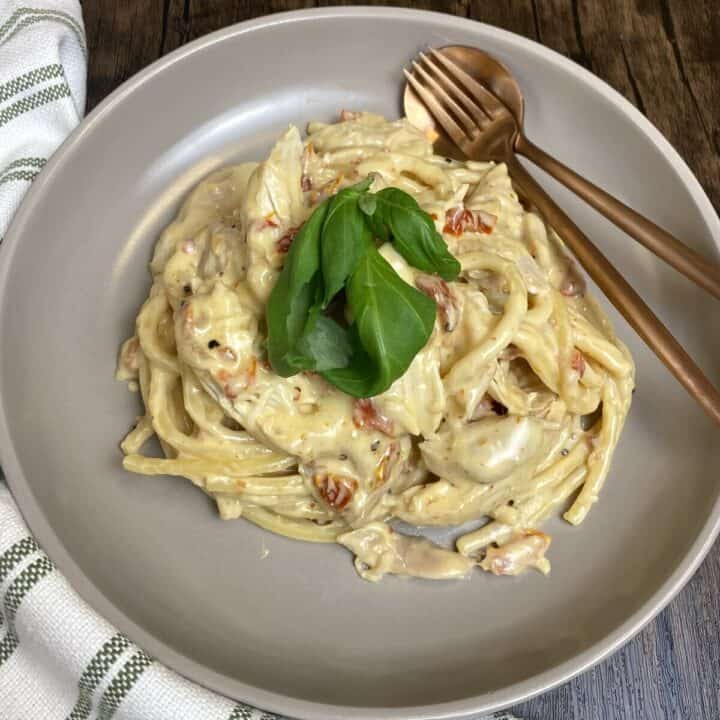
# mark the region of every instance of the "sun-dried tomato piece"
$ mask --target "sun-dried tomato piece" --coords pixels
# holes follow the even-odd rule
[[[584,374],[586,367],[586,362],[584,357],[582,353],[576,349],[575,349],[572,354],[570,363],[572,368],[573,369],[578,372],[579,377],[582,378]]]
[[[287,253],[291,245],[299,230],[299,227],[293,227],[286,232],[276,243],[276,248],[278,252],[283,253]]]
[[[454,330],[457,325],[459,318],[459,311],[455,297],[447,283],[441,278],[429,275],[419,275],[415,281],[417,288],[430,297],[436,302],[440,315],[441,322],[445,331],[450,332]]]
[[[357,488],[357,481],[349,477],[328,473],[322,473],[314,476],[314,483],[323,501],[329,506],[336,510],[342,510],[350,503]]]
[[[491,213],[479,210],[473,211],[462,206],[458,206],[446,210],[445,225],[442,232],[458,236],[467,231],[491,234],[497,221],[497,216]]]
[[[361,429],[369,429],[376,430],[389,436],[393,436],[394,432],[393,422],[388,418],[381,414],[371,399],[359,399],[354,402],[352,418],[355,426]]]

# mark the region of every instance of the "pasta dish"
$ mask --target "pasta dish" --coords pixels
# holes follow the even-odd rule
[[[550,537],[538,528],[554,510],[575,526],[583,521],[603,486],[629,408],[634,384],[634,363],[551,228],[517,196],[504,164],[452,160],[434,154],[430,139],[403,119],[390,122],[375,114],[343,112],[337,124],[310,123],[306,140],[290,126],[263,162],[241,164],[214,172],[192,191],[174,221],[160,234],[151,262],[152,288],[137,317],[135,334],[122,345],[117,376],[140,392],[146,411],[122,443],[124,468],[140,474],[184,476],[213,498],[223,519],[243,518],[275,533],[304,541],[340,543],[353,553],[358,574],[375,582],[388,573],[436,579],[463,577],[476,567],[497,575],[515,575],[530,567],[547,573]],[[434,526],[458,528],[453,548],[431,543],[417,529]],[[165,457],[143,456],[140,449],[155,434]]]

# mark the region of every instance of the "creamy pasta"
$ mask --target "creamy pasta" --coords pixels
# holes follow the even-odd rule
[[[310,123],[305,142],[295,127],[287,129],[262,164],[248,163],[216,171],[192,190],[175,220],[160,234],[151,263],[152,289],[137,318],[135,334],[122,345],[117,376],[140,390],[146,412],[122,443],[125,468],[136,473],[180,475],[190,480],[215,499],[222,519],[244,518],[276,533],[301,540],[340,543],[354,553],[358,574],[373,582],[388,573],[439,579],[466,576],[474,567],[499,575],[514,575],[530,567],[547,573],[550,537],[537,529],[545,517],[561,508],[568,523],[580,524],[599,495],[630,404],[634,378],[632,358],[593,299],[553,230],[519,200],[504,164],[453,161],[433,154],[431,142],[404,119],[392,122],[370,113],[344,113],[336,124]],[[373,192],[392,186],[409,193],[432,218],[463,270],[457,281],[447,282],[413,268],[387,243],[379,251],[404,280],[437,301],[437,320],[429,341],[386,392],[360,401],[333,387],[318,374],[307,372],[285,378],[274,374],[266,358],[265,306],[297,229],[323,199],[370,174]],[[452,549],[398,530],[398,520],[415,527],[462,526]],[[166,457],[142,456],[141,447],[155,434]]]

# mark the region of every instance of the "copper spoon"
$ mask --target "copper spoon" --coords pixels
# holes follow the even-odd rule
[[[514,143],[515,153],[526,157],[584,200],[614,224],[709,293],[720,299],[720,266],[709,261],[676,238],[605,191],[579,175],[532,143],[523,133],[524,101],[519,85],[507,67],[491,56],[476,48],[464,46],[450,46],[442,49],[442,56],[446,56],[486,87],[501,101],[514,117],[517,127]],[[405,114],[416,127],[439,129],[436,124],[410,87],[405,88]],[[485,96],[491,103],[494,98]],[[442,140],[447,143],[447,135]]]
[[[499,98],[514,97],[514,114],[506,112],[495,119],[481,118],[482,110],[471,117],[458,111],[458,105],[451,98],[448,104],[446,90],[424,72],[415,71],[423,82],[406,71],[409,83],[405,92],[405,111],[411,122],[424,129],[433,129],[438,135],[437,150],[457,157],[459,148],[466,157],[505,162],[513,180],[523,194],[537,207],[575,255],[591,277],[628,322],[714,420],[720,424],[720,395],[682,347],[618,271],[522,166],[516,156],[515,147],[521,128],[523,104],[520,92],[508,71],[493,58],[471,48],[452,46],[433,53],[433,57],[441,61],[443,55],[458,65],[464,60],[459,77],[471,96],[477,97],[488,91],[477,84],[486,85]],[[464,121],[465,129],[446,110],[447,106]],[[474,132],[468,131],[468,125],[475,120],[480,121]],[[433,111],[431,116],[425,108],[426,104]],[[441,104],[436,95],[446,99]]]

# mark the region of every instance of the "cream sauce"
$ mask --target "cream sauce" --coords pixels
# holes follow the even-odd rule
[[[386,572],[436,578],[463,577],[475,562],[421,539],[402,536],[381,522],[395,516],[420,524],[458,523],[484,514],[529,484],[557,446],[568,408],[558,394],[566,386],[575,394],[567,400],[592,411],[600,403],[601,368],[608,367],[618,378],[631,374],[632,364],[601,313],[582,295],[566,298],[578,345],[587,356],[585,381],[576,367],[558,367],[558,357],[578,357],[561,348],[552,304],[565,287],[574,288],[569,261],[550,241],[543,221],[522,208],[504,165],[449,161],[433,155],[429,140],[405,120],[391,122],[365,112],[333,125],[311,123],[307,142],[293,126],[282,135],[264,163],[246,163],[213,173],[191,193],[174,222],[160,236],[151,265],[155,281],[147,308],[163,293],[174,318],[159,356],[174,354],[230,419],[265,446],[295,457],[309,497],[295,507],[312,508],[316,502],[350,529],[337,539],[356,554],[358,571],[367,579],[377,580]],[[445,284],[410,267],[389,243],[379,249],[404,280],[436,298],[439,317],[431,338],[406,371],[387,391],[363,407],[312,372],[283,378],[273,373],[266,360],[265,305],[280,272],[292,235],[322,199],[371,173],[374,192],[390,185],[408,191],[431,216],[454,254],[474,259],[458,281]],[[488,552],[482,568],[510,574],[530,566],[545,570],[542,536],[532,533]],[[136,379],[136,337],[123,346],[119,377]],[[476,226],[448,231],[447,218],[465,216]],[[600,324],[605,338],[599,345],[592,328]]]

